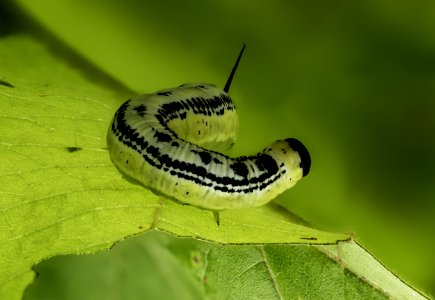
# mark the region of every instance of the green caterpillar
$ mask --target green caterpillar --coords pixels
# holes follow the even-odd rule
[[[227,93],[244,49],[243,47],[223,91],[211,84],[185,84],[175,88],[162,90],[127,101],[117,110],[108,131],[107,142],[111,160],[121,171],[148,187],[184,203],[216,211],[231,208],[254,207],[263,205],[284,191],[295,185],[301,178],[309,173],[311,163],[310,154],[301,142],[293,138],[276,141],[255,155],[232,158],[215,151],[219,149],[227,149],[235,143],[238,126],[238,119],[234,105]]]

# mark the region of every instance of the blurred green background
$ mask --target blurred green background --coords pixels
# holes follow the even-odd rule
[[[81,1],[19,0],[13,11],[23,17],[19,22],[24,29],[35,20],[45,30],[93,64],[137,93],[145,93],[187,82],[209,82],[223,86],[242,44],[246,43],[247,47],[230,93],[238,108],[241,126],[239,138],[234,154],[255,152],[277,138],[298,137],[309,148],[313,161],[311,174],[296,187],[275,200],[317,227],[325,230],[352,232],[360,243],[392,271],[419,289],[435,295],[435,233],[435,62],[435,1],[376,0],[362,1],[228,1],[122,1],[107,0]],[[4,20],[0,24],[10,24]]]

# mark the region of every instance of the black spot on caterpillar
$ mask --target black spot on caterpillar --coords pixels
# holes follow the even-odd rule
[[[203,163],[206,165],[210,164],[212,157],[210,153],[206,151],[200,151],[192,150],[192,152],[198,154],[198,155]]]
[[[238,161],[229,166],[234,172],[237,175],[241,175],[239,176],[246,177],[249,173],[249,171],[247,166],[244,162],[240,161]]]
[[[146,106],[144,105],[140,105],[134,108],[134,109],[138,114],[139,116],[144,117],[145,115],[146,110]]]
[[[170,142],[172,139],[170,135],[163,132],[160,132],[156,131],[154,135],[155,138],[156,136],[157,141],[160,142]]]
[[[231,82],[244,49],[244,46],[223,90],[209,84],[184,84],[176,88],[163,90],[126,101],[116,112],[108,131],[107,138],[109,153],[113,162],[121,171],[134,178],[146,186],[163,193],[182,202],[213,210],[232,208],[261,206],[292,186],[309,173],[311,162],[309,152],[301,142],[293,138],[276,141],[257,154],[233,158],[218,152],[219,149],[227,149],[235,143],[238,126],[238,120],[234,104],[228,94]]]

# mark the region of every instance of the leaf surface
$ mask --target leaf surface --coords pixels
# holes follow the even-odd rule
[[[320,246],[296,244],[232,245],[222,245],[190,239],[176,238],[167,234],[156,232],[151,232],[146,234],[134,237],[116,245],[109,251],[87,256],[60,256],[41,263],[36,268],[40,275],[26,292],[26,300],[42,299],[141,299],[301,299],[423,299],[420,295],[387,270],[369,254],[353,241],[341,242],[335,245]]]

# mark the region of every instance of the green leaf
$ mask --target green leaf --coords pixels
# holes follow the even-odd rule
[[[26,299],[129,299],[253,299],[416,299],[422,299],[420,295],[387,270],[368,253],[352,241],[325,246],[276,244],[254,245],[220,245],[188,239],[175,238],[163,233],[152,232],[123,241],[112,249],[94,256],[64,256],[48,260],[37,267],[40,277],[26,292]]]
[[[0,239],[2,244],[0,248],[0,264],[0,298],[13,299],[19,298],[24,288],[34,277],[32,266],[44,259],[55,255],[73,253],[89,253],[108,248],[116,242],[134,234],[152,229],[163,230],[179,236],[190,237],[222,243],[252,244],[271,243],[305,243],[316,244],[333,243],[349,239],[348,235],[323,232],[300,224],[299,220],[278,206],[270,205],[255,209],[231,210],[220,213],[221,225],[217,225],[211,212],[173,202],[158,196],[140,186],[126,180],[111,163],[106,148],[105,137],[109,122],[114,112],[126,97],[124,93],[93,82],[97,78],[87,78],[84,73],[65,63],[66,58],[59,59],[60,52],[52,54],[45,46],[26,36],[13,36],[0,39],[1,74],[0,99],[2,110],[0,114],[0,151],[2,158],[0,169]]]

